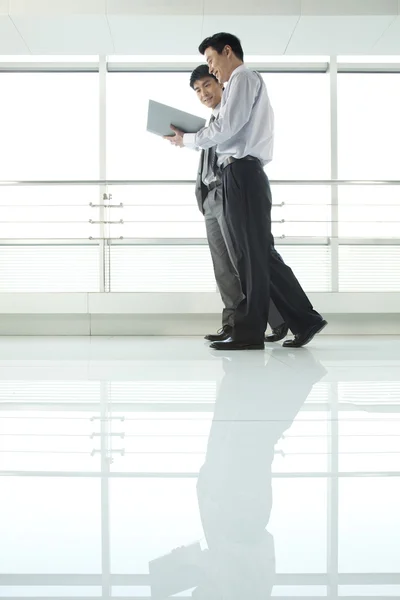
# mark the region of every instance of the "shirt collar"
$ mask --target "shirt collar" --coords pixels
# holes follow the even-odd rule
[[[245,64],[241,64],[233,71],[229,79],[229,82],[235,74],[239,72],[247,69],[247,68]]]
[[[221,105],[220,102],[212,111],[212,115],[216,118],[218,117]]]

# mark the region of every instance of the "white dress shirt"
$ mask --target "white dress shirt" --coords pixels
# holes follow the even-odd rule
[[[203,128],[197,134],[184,134],[183,141],[185,146],[204,149],[217,145],[218,165],[222,164],[226,158],[233,157],[238,159],[249,155],[260,159],[261,163],[265,165],[271,161],[273,156],[274,124],[274,115],[265,84],[261,76],[244,65],[241,65],[232,72],[223,94],[218,118],[214,122]]]

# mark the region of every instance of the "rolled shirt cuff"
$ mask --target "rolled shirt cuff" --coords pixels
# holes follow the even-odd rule
[[[196,134],[194,133],[185,133],[183,136],[183,142],[184,146],[193,149],[197,149],[198,147],[196,143]]]

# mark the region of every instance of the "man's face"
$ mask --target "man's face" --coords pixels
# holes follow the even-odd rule
[[[229,57],[229,52],[227,52],[227,48],[226,46],[220,55],[213,47],[208,47],[205,51],[205,56],[209,69],[210,73],[214,75],[218,80],[222,84],[226,83],[229,79],[231,72],[231,67]]]
[[[222,86],[214,79],[216,78],[209,76],[211,77],[205,77],[201,79],[194,82],[194,91],[196,92],[197,96],[202,103],[209,108],[213,109],[221,102],[222,96]]]

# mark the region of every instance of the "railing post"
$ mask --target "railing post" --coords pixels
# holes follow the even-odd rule
[[[99,174],[101,182],[99,190],[99,238],[99,282],[100,280],[99,292],[106,292],[106,259],[105,254],[106,250],[105,229],[104,220],[105,222],[105,214],[104,199],[108,193],[108,186],[105,182],[106,178],[106,86],[107,60],[105,56],[100,56],[99,59]]]
[[[331,180],[338,180],[338,108],[337,85],[337,56],[330,56],[330,63],[329,73],[330,81],[330,121],[331,143]],[[331,292],[339,292],[339,191],[337,185],[331,185]]]

